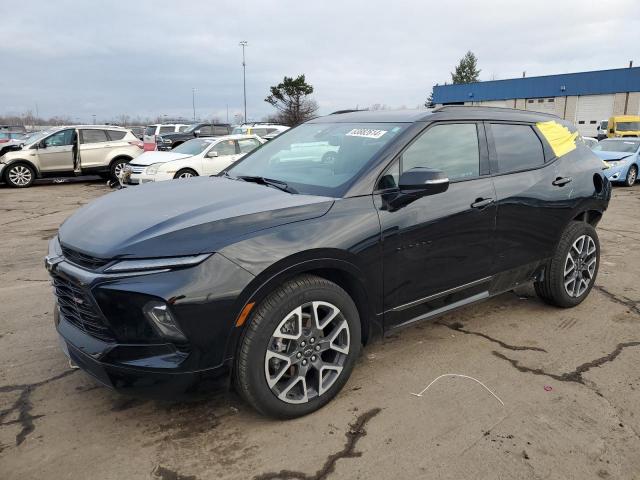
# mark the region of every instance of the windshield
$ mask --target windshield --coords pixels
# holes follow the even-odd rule
[[[287,183],[299,193],[340,197],[361,170],[367,166],[381,149],[395,138],[408,125],[399,123],[318,123],[302,125],[283,133],[246,157],[229,170],[231,176],[258,176]]]
[[[54,132],[51,130],[44,130],[42,131],[31,134],[33,135],[28,138],[29,143],[34,143],[38,142],[44,138],[45,137],[49,135]]]
[[[608,127],[608,121],[602,121],[600,125],[600,129],[602,130],[606,130]]]
[[[618,122],[616,125],[616,130],[619,131],[639,131],[640,129],[640,122]]]
[[[211,140],[198,139],[194,139],[185,142],[171,150],[172,152],[191,155],[197,155],[203,152],[208,146],[212,144]]]
[[[620,152],[623,153],[633,153],[637,150],[640,145],[640,140],[636,141],[602,140],[595,146],[593,148],[594,151]]]
[[[237,127],[232,130],[232,134],[245,134],[247,131],[247,127]]]

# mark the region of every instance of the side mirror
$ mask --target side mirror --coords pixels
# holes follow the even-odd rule
[[[207,153],[207,158],[213,158],[218,157],[218,152],[216,151],[211,151]]]
[[[431,195],[444,192],[449,188],[449,180],[443,171],[424,167],[415,167],[401,174],[399,181],[400,192],[404,193],[419,196]]]
[[[196,131],[195,129],[194,134],[196,137],[200,135],[201,134],[201,130],[199,129],[197,130]]]

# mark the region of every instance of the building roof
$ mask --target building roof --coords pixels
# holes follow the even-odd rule
[[[437,104],[442,104],[475,101],[502,100],[520,98],[531,98],[607,94],[640,91],[640,67],[605,70],[542,76],[480,82],[466,84],[438,85],[433,87],[433,101]]]

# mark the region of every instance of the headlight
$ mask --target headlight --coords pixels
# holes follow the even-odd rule
[[[149,259],[127,260],[123,260],[107,268],[104,272],[115,273],[140,271],[155,270],[159,270],[173,268],[188,267],[196,265],[208,258],[211,254],[200,254],[200,255],[181,257],[176,257]]]
[[[145,173],[149,175],[155,175],[158,171],[161,165],[163,165],[163,163],[155,163],[146,168]]]

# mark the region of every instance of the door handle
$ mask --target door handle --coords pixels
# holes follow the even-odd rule
[[[572,181],[572,177],[558,177],[551,183],[555,186],[563,186],[571,182]]]
[[[494,202],[494,198],[478,198],[471,205],[472,208],[481,209],[485,208],[486,207]]]

